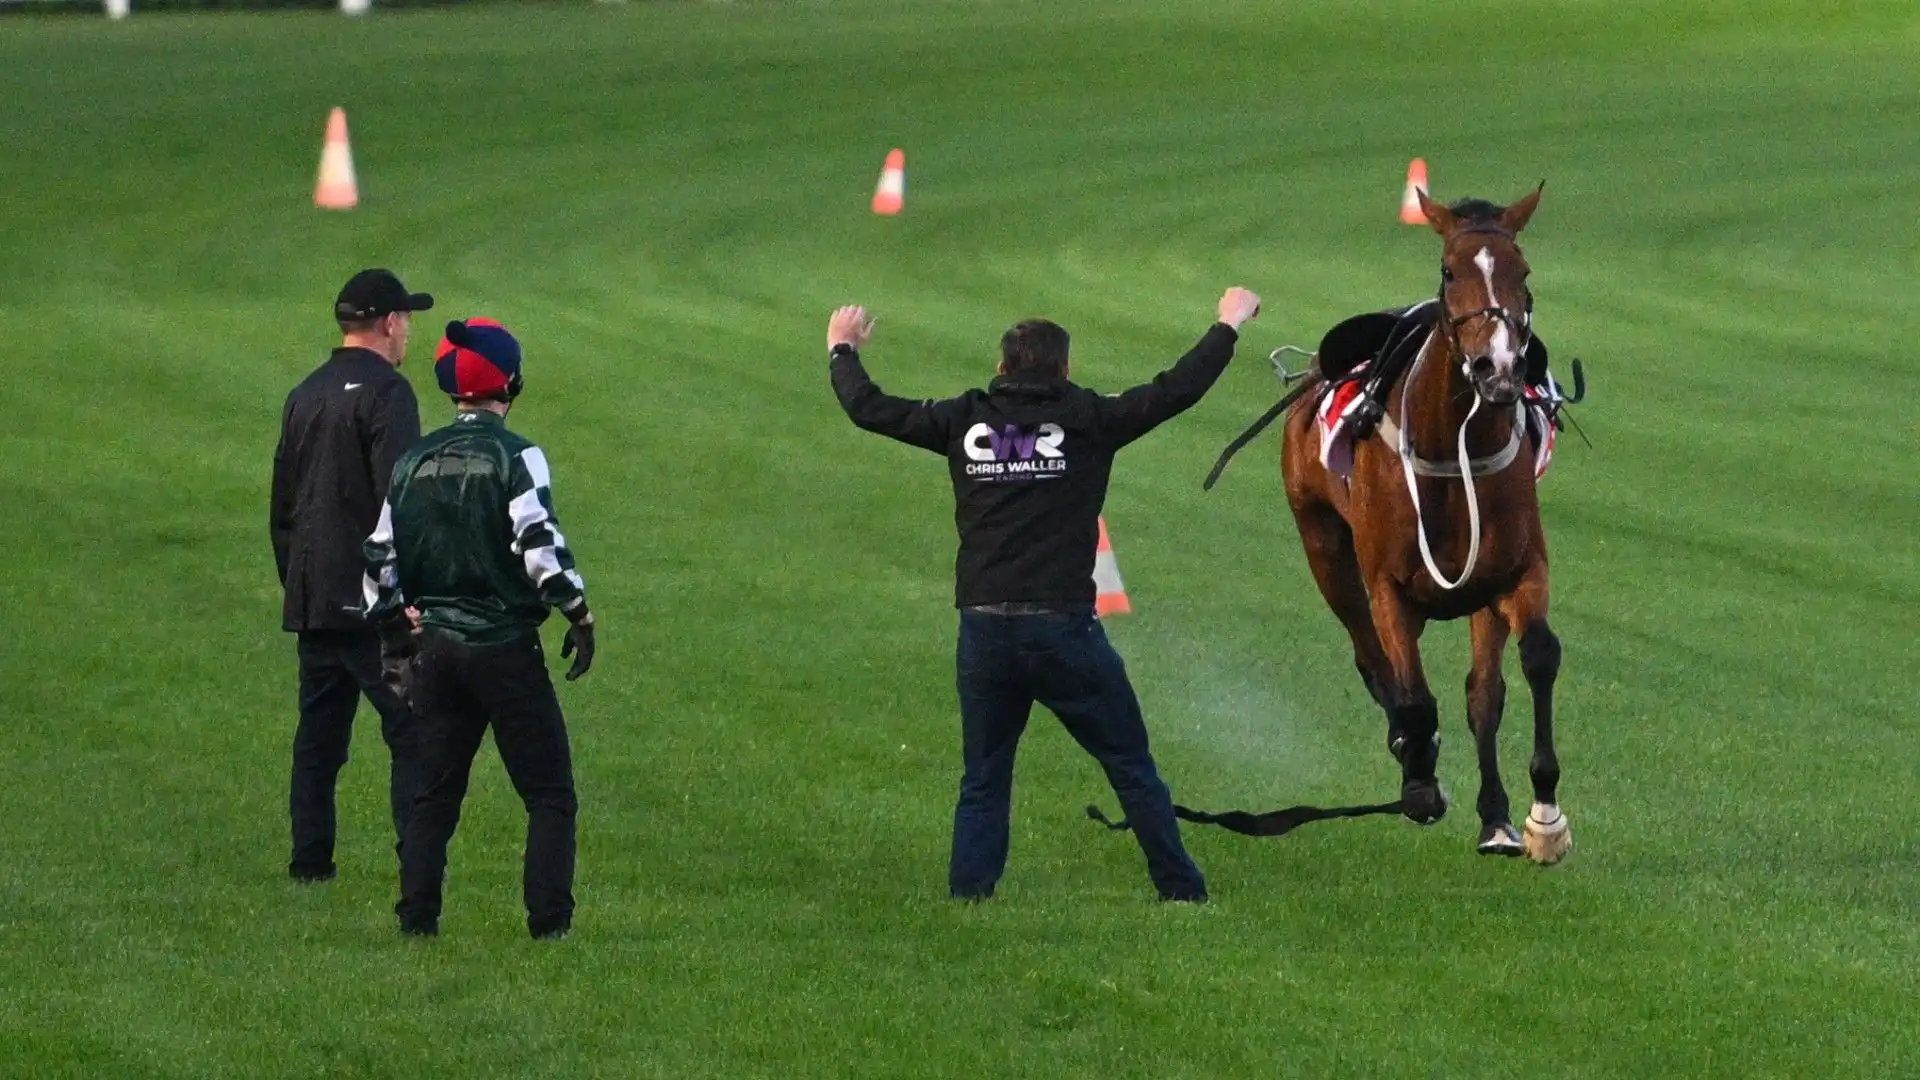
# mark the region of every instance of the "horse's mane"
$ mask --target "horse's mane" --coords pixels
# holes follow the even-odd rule
[[[1467,224],[1492,224],[1503,214],[1506,208],[1477,197],[1467,197],[1458,200],[1449,205],[1449,211],[1458,219]]]

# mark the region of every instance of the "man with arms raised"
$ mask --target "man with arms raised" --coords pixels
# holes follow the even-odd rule
[[[1182,845],[1169,791],[1158,775],[1139,704],[1121,660],[1094,615],[1096,592],[1092,576],[1101,512],[1116,452],[1199,401],[1231,361],[1240,326],[1258,313],[1259,297],[1236,286],[1219,300],[1217,321],[1179,362],[1144,385],[1107,397],[1069,382],[1069,335],[1052,321],[1030,319],[1006,331],[997,378],[986,388],[941,401],[914,401],[884,394],[867,375],[858,353],[873,325],[862,307],[842,307],[829,320],[831,382],[843,408],[858,427],[946,456],[956,499],[958,640],[957,679],[962,719],[964,771],[955,816],[948,888],[954,898],[980,900],[992,897],[1007,860],[1014,753],[1036,700],[1054,712],[1071,734],[1104,768],[1145,855],[1149,874],[1162,900],[1200,902],[1207,898],[1205,881]]]

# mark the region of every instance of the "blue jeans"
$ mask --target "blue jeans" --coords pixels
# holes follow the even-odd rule
[[[1009,843],[1011,794],[1015,752],[1035,700],[1054,712],[1075,740],[1102,765],[1145,856],[1149,875],[1164,900],[1204,899],[1205,881],[1182,845],[1170,793],[1156,772],[1140,707],[1121,660],[1092,614],[1003,616],[962,611],[957,652],[957,684],[962,716],[964,773],[956,809],[949,883],[953,897],[991,897],[1005,866]]]

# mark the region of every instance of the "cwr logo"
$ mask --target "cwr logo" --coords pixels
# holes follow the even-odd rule
[[[1057,424],[1045,423],[1031,429],[1012,424],[997,429],[985,423],[976,423],[966,433],[963,444],[968,457],[975,462],[1031,461],[1037,456],[1047,459],[1063,458],[1064,430]]]
[[[1063,478],[1068,469],[1064,451],[1065,431],[1056,423],[1044,423],[1034,427],[1011,425],[996,428],[985,423],[976,423],[966,433],[962,444],[969,461],[963,470],[968,478],[985,483],[1020,483]]]

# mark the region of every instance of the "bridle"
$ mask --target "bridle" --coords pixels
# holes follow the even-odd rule
[[[1515,351],[1523,357],[1532,337],[1530,322],[1532,307],[1532,294],[1528,291],[1526,309],[1518,316],[1505,307],[1488,307],[1475,310],[1456,317],[1445,318],[1442,323],[1446,328],[1450,343],[1457,354],[1465,358],[1466,351],[1459,341],[1459,330],[1467,323],[1478,318],[1489,318],[1506,325],[1518,343]],[[1440,297],[1444,309],[1444,283]]]
[[[1454,281],[1451,273],[1443,264],[1441,284],[1436,296],[1443,314],[1439,324],[1444,327],[1449,344],[1462,364],[1462,372],[1471,378],[1470,359],[1459,338],[1461,328],[1475,319],[1488,318],[1504,324],[1517,342],[1515,353],[1524,359],[1532,342],[1531,319],[1534,299],[1530,289],[1523,286],[1525,297],[1525,310],[1518,315],[1503,306],[1484,307],[1456,316],[1446,315],[1445,293],[1447,285]],[[1503,230],[1491,228],[1476,228],[1462,231],[1461,235],[1482,235],[1495,236],[1513,242],[1513,236]]]

